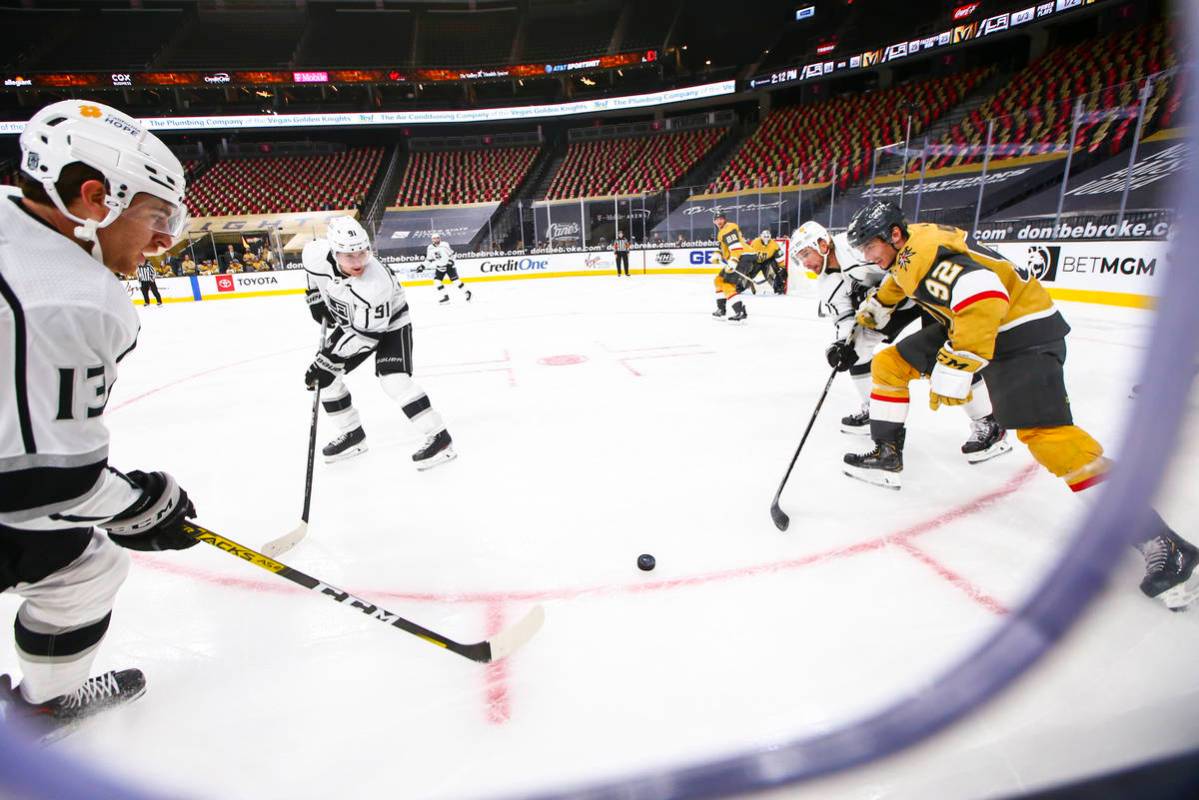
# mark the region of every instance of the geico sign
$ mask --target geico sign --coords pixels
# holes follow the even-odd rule
[[[483,261],[480,267],[481,273],[513,272],[543,270],[547,269],[549,260],[526,258],[512,258],[502,261]]]
[[[1147,262],[1145,258],[1132,257],[1121,258],[1115,257],[1110,258],[1098,255],[1093,256],[1089,255],[1079,256],[1064,255],[1061,259],[1061,272],[1066,272],[1107,275],[1144,275],[1151,276],[1155,274],[1156,258],[1150,258]]]

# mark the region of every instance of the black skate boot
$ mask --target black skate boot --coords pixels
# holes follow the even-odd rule
[[[451,460],[457,456],[452,447],[452,439],[448,431],[443,430],[428,438],[417,452],[413,454],[412,458],[418,470],[426,470],[438,464]]]
[[[728,318],[728,322],[742,322],[746,320],[748,316],[743,302],[739,300],[733,303],[734,314]]]
[[[898,490],[902,487],[900,475],[903,469],[902,446],[902,435],[897,442],[875,441],[874,450],[864,454],[849,453],[844,456],[844,474],[862,481],[887,488]]]
[[[727,299],[723,297],[717,299],[717,310],[713,313],[713,317],[719,319],[725,317],[727,312],[726,305],[727,307]]]
[[[472,292],[469,290],[465,290],[465,300],[466,302],[470,302],[472,296]]]
[[[443,292],[440,301],[439,299],[439,304],[446,304],[450,302],[450,298],[447,294]]]
[[[1191,578],[1199,558],[1199,550],[1167,528],[1165,532],[1138,546],[1145,559],[1146,573],[1139,587],[1146,596],[1160,600],[1171,610],[1179,611],[1183,609],[1199,596],[1199,577]]]
[[[972,421],[972,432],[970,438],[961,446],[961,451],[966,457],[969,463],[980,463],[1011,451],[1012,448],[1006,437],[1006,430],[999,426],[993,416],[989,415],[981,419]]]
[[[365,434],[361,426],[340,435],[327,444],[322,450],[326,463],[331,463],[358,455],[366,451]]]
[[[7,720],[19,719],[37,736],[39,744],[49,744],[71,733],[85,720],[112,707],[133,701],[145,694],[146,684],[144,675],[138,668],[118,671],[111,671],[89,679],[77,690],[42,703],[30,703],[23,698],[16,687],[12,687],[10,675],[0,676],[0,718]]]
[[[842,417],[841,422],[841,432],[850,435],[870,435],[870,419],[868,407],[864,407],[857,413]]]

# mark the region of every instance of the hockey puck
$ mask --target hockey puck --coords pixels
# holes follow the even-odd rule
[[[641,554],[637,560],[637,567],[643,571],[650,571],[654,569],[656,565],[656,560],[651,554]]]

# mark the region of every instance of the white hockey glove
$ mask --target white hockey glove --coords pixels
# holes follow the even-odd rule
[[[877,300],[877,289],[871,289],[859,307],[855,319],[858,325],[871,330],[876,330],[886,326],[895,308],[884,305]]]
[[[972,397],[971,387],[976,373],[988,364],[988,360],[968,351],[954,349],[946,342],[937,354],[937,362],[932,372],[929,403],[932,410],[936,410],[942,405],[950,406],[966,404]]]
[[[726,260],[723,267],[723,271],[727,273],[736,272],[739,262],[739,260],[735,258],[731,258]]]

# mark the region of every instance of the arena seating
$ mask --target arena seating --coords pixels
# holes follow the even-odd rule
[[[104,70],[119,65],[123,70],[144,69],[184,24],[185,14],[177,9],[132,9],[110,8],[78,11],[67,19],[53,47],[45,50],[26,66],[38,69],[55,70]],[[138,36],[128,36],[129,30],[136,27]]]
[[[239,11],[235,12],[204,12],[198,15],[193,25],[183,32],[163,59],[162,66],[181,68],[229,68],[230,54],[234,54],[236,66],[247,68],[264,68],[285,67],[289,65],[305,28],[305,17],[301,12],[281,11]]]
[[[1081,96],[1086,113],[1115,108],[1135,108],[1139,102],[1140,78],[1172,67],[1178,62],[1166,24],[1160,23],[1089,40],[1069,48],[1056,49],[1020,72],[995,95],[949,131],[942,143],[967,146],[984,144],[989,120],[994,120],[993,143],[1020,145],[991,156],[993,161],[1050,151],[1068,144],[1075,104]],[[1105,145],[1112,154],[1129,145],[1136,128],[1136,119],[1091,114],[1079,128],[1075,146],[1094,153]],[[1147,107],[1147,129],[1156,124],[1167,125],[1175,123],[1181,96],[1179,81],[1157,81]],[[930,168],[982,162],[983,154],[944,155],[928,163]]]
[[[502,147],[473,150],[436,151],[414,151],[409,156],[395,201],[396,205],[409,206],[460,204],[478,202],[503,202],[508,200],[522,180],[537,155],[538,147]]]
[[[297,58],[297,65],[317,67],[376,67],[380,65],[403,65],[410,54],[413,26],[413,14],[406,10],[394,9],[330,8],[310,4],[309,30]]]
[[[566,157],[552,181],[547,194],[547,199],[653,192],[668,188],[681,177],[718,142],[727,130],[718,128],[706,128],[675,133],[665,133],[642,137],[607,139],[573,143],[569,145]]]
[[[710,188],[716,192],[793,182],[800,174],[806,182],[831,180],[835,174],[841,187],[870,176],[873,147],[904,140],[906,122],[905,101],[915,105],[911,135],[916,135],[961,100],[989,71],[985,69],[978,69],[956,75],[906,84],[877,92],[840,97],[825,102],[781,108],[772,111],[750,138],[746,141]]]
[[[591,14],[577,13],[549,16],[530,16],[525,21],[525,44],[521,61],[559,60],[604,52],[610,43],[614,30],[616,16],[601,10],[597,13]]]
[[[479,9],[467,12],[431,9],[421,16],[418,49],[418,63],[428,66],[469,66],[507,63],[510,55],[519,20],[514,7],[494,10]]]
[[[332,155],[296,156],[221,159],[206,171],[187,190],[187,202],[192,216],[208,216],[277,213],[331,209],[352,209],[365,197],[379,169],[383,153],[381,146],[351,149]]]

